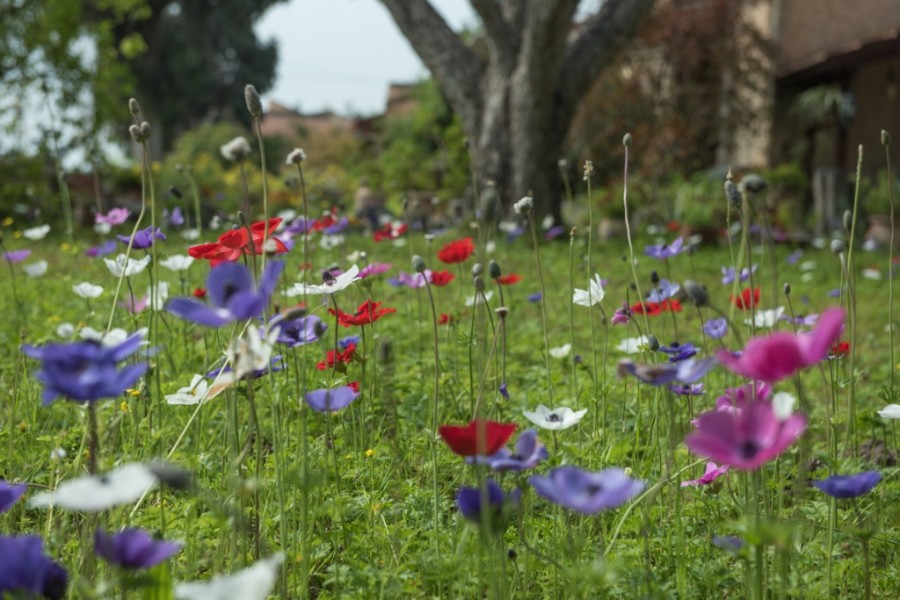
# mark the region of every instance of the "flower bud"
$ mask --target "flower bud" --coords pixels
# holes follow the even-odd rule
[[[151,136],[151,127],[149,123],[145,121],[143,121],[140,126],[140,131],[143,141],[148,141]]]
[[[683,285],[685,292],[695,306],[699,307],[708,306],[710,298],[706,288],[697,282],[692,280],[686,280]]]
[[[483,274],[484,272],[484,268],[482,264],[477,262],[473,264],[471,269],[473,277],[476,277]]]
[[[509,312],[509,308],[505,307],[502,306],[495,309],[495,312],[501,320],[505,319]]]
[[[846,210],[843,214],[843,225],[845,230],[849,231],[852,226],[852,213],[850,210]]]
[[[295,148],[287,155],[286,162],[287,165],[295,164],[299,165],[305,160],[306,156],[304,150],[300,148]]]
[[[883,146],[888,147],[890,146],[891,142],[891,138],[889,134],[886,130],[881,130],[881,142]]]
[[[139,126],[135,124],[129,125],[129,132],[132,138],[135,143],[140,144],[143,140],[141,134],[141,130]]]
[[[622,142],[624,147],[628,147],[630,146],[632,141],[632,137],[630,133],[626,133],[623,138],[623,142]]]
[[[412,265],[414,270],[418,273],[424,273],[427,267],[425,262],[423,258],[419,255],[415,255],[412,259]]]
[[[592,161],[588,160],[585,162],[583,179],[586,181],[590,178],[593,173],[594,169]]]
[[[739,191],[737,187],[734,183],[729,172],[724,185],[726,199],[731,206],[736,207],[741,207],[742,199]]]
[[[650,279],[652,284],[654,285],[658,285],[660,281],[659,275],[658,275],[657,271],[653,270],[654,271],[651,271]]]
[[[479,275],[474,278],[474,283],[476,292],[483,293],[485,290],[485,284],[483,278]]]
[[[786,296],[789,296],[791,293],[791,285],[788,283],[784,283],[783,287],[783,291]]]
[[[647,336],[648,338],[648,346],[650,350],[655,352],[659,350],[660,344],[658,340],[654,335],[651,334]]]
[[[367,252],[363,251],[360,251],[359,256],[360,259],[364,261],[367,260]]]
[[[132,116],[136,119],[140,119],[142,111],[141,107],[138,101],[134,98],[129,98],[128,104],[129,110]]]
[[[845,244],[842,240],[838,239],[832,239],[830,246],[831,251],[836,254],[840,254],[844,252],[846,248]]]
[[[256,89],[252,84],[245,85],[244,92],[245,100],[249,113],[255,118],[259,118],[263,113],[260,97]]]
[[[490,260],[488,267],[488,274],[491,279],[497,279],[502,276],[502,272],[500,266],[495,260]]]
[[[170,185],[169,191],[173,196],[179,199],[180,199],[184,198],[182,193],[176,186],[172,185],[171,187]]]
[[[768,185],[764,178],[760,175],[751,173],[743,177],[740,183],[740,189],[745,192],[753,194],[760,193],[766,190]]]

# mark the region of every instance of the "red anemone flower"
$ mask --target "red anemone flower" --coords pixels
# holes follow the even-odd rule
[[[391,240],[396,239],[407,231],[407,225],[404,223],[397,224],[387,223],[380,229],[375,231],[373,235],[374,242],[380,242],[386,240]]]
[[[437,256],[440,261],[449,264],[464,262],[467,259],[474,253],[475,248],[474,243],[471,237],[466,238],[448,243],[438,252]]]
[[[352,381],[347,384],[355,393],[359,393],[360,384],[359,381]]]
[[[634,314],[645,314],[648,316],[656,316],[665,312],[682,312],[682,305],[678,300],[668,299],[661,302],[640,302],[633,304],[630,308]]]
[[[500,423],[492,421],[476,420],[464,426],[444,425],[439,427],[439,434],[452,451],[462,456],[474,456],[478,455],[489,456],[494,454],[502,448],[517,429],[517,423]]]
[[[334,350],[329,350],[326,354],[326,359],[317,363],[316,366],[318,370],[324,370],[329,367],[334,367],[337,363],[348,364],[353,358],[355,352],[356,346],[355,344],[351,344],[342,352]]]
[[[744,289],[739,297],[735,297],[734,295],[730,295],[730,299],[739,310],[748,310],[752,307],[756,307],[760,301],[760,288],[756,287],[751,291],[750,287]]]
[[[188,249],[188,253],[192,258],[209,260],[212,267],[224,262],[233,262],[239,259],[241,255],[253,253],[258,255],[263,253],[263,242],[265,238],[273,245],[271,249],[277,254],[287,252],[287,247],[279,240],[271,236],[283,219],[276,217],[265,221],[261,221],[251,224],[249,234],[246,227],[239,227],[223,233],[216,242],[193,246]],[[249,247],[252,240],[252,251]]]
[[[202,287],[197,287],[192,293],[192,295],[196,298],[201,299],[205,297],[207,293],[206,289]]]
[[[448,271],[444,270],[445,271],[432,271],[431,276],[430,283],[435,286],[442,287],[450,283],[456,276]]]
[[[849,353],[850,349],[850,343],[847,341],[841,341],[832,345],[829,352],[829,358],[843,358]]]
[[[356,312],[352,315],[333,309],[329,309],[329,313],[338,317],[338,322],[345,327],[368,325],[376,321],[384,315],[396,312],[395,308],[381,308],[381,302],[373,302],[368,300],[359,306]]]
[[[496,279],[497,283],[503,285],[512,285],[522,280],[522,276],[514,273],[510,273],[510,274],[502,276]]]
[[[437,321],[439,325],[443,325],[448,324],[452,321],[452,319],[450,315],[446,313],[441,313]]]

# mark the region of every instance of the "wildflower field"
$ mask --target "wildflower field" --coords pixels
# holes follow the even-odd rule
[[[717,201],[728,208],[727,234],[705,245],[663,228],[632,230],[627,240],[599,243],[587,229],[544,228],[525,197],[499,229],[476,219],[428,231],[400,216],[372,231],[336,212],[313,213],[302,185],[289,206],[268,206],[265,189],[251,191],[242,212],[200,224],[191,198],[164,216],[147,169],[141,214],[118,208],[95,216],[99,227],[67,238],[64,225],[2,224],[4,318],[0,325],[0,593],[3,597],[260,599],[265,598],[896,598],[900,592],[900,518],[896,427],[900,368],[891,273],[898,266],[886,250],[864,251],[854,207],[838,235],[815,246],[775,242],[756,193],[727,180]],[[223,147],[237,160],[258,161],[248,142]],[[131,136],[146,149],[146,134],[136,102]],[[294,150],[285,165],[303,180],[303,151]]]

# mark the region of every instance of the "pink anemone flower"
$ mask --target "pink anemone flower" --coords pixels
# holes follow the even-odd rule
[[[714,462],[707,462],[704,474],[700,478],[693,480],[681,482],[681,487],[695,486],[708,485],[714,482],[720,476],[728,472],[729,468],[728,466],[719,466]]]
[[[844,326],[844,311],[839,308],[830,308],[822,313],[814,330],[808,333],[796,333],[780,332],[752,339],[739,357],[725,350],[721,350],[716,354],[719,361],[728,369],[747,378],[769,383],[785,379],[801,369],[808,367],[825,359],[831,346],[839,339]]]
[[[726,466],[742,470],[754,470],[781,454],[801,435],[808,421],[804,415],[796,413],[783,420],[777,419],[771,402],[758,400],[735,412],[716,410],[702,413],[697,420],[697,430],[687,436],[685,443],[691,452]]]

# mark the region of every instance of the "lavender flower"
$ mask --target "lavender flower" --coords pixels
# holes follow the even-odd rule
[[[352,402],[359,396],[359,392],[355,391],[352,386],[343,386],[335,388],[314,390],[306,394],[305,399],[307,403],[310,407],[319,412],[335,412],[344,408]]]
[[[735,267],[721,267],[722,276],[722,284],[726,285],[731,284],[735,281],[736,275],[740,282],[745,282],[750,278],[751,274],[756,272],[759,265],[755,264],[750,268],[742,268],[739,274],[736,274]]]
[[[85,250],[85,255],[92,258],[103,257],[114,253],[117,247],[115,240],[108,240],[97,246],[91,247]]]
[[[669,384],[668,389],[677,395],[688,396],[696,396],[705,394],[703,382],[696,384]]]
[[[645,248],[645,255],[661,260],[665,260],[675,256],[685,251],[684,242],[683,237],[678,237],[669,245],[666,244],[652,245]]]
[[[165,240],[167,238],[158,227],[154,230],[151,226],[147,228],[135,232],[133,241],[132,248],[141,250],[151,248],[155,239]],[[116,235],[117,239],[127,246],[131,240],[131,236],[121,235]]]
[[[689,343],[681,344],[677,342],[674,342],[667,346],[660,346],[659,351],[669,355],[668,362],[679,362],[695,356],[698,352],[698,350],[693,343]]]
[[[10,251],[4,252],[3,257],[7,262],[11,264],[15,264],[24,261],[33,252],[29,249],[22,249],[20,250]]]
[[[681,288],[679,284],[671,282],[665,279],[661,279],[655,288],[651,290],[648,296],[648,301],[653,302],[660,303],[671,298],[680,291]]]
[[[112,564],[131,569],[147,569],[162,563],[181,549],[182,544],[159,540],[154,540],[146,531],[139,529],[125,529],[117,534],[110,535],[100,530],[96,531],[94,541],[94,548],[95,554]]]
[[[529,429],[522,432],[515,445],[515,453],[511,452],[506,448],[502,448],[494,454],[486,457],[469,457],[469,462],[485,464],[495,471],[520,471],[533,468],[549,457],[546,447],[540,441],[534,429]]]
[[[24,494],[27,488],[26,484],[10,484],[0,478],[0,514],[4,513],[12,507]]]
[[[550,501],[584,514],[591,514],[619,506],[640,492],[645,486],[644,482],[630,478],[623,469],[609,468],[599,472],[589,472],[573,466],[564,466],[552,470],[548,476],[532,476],[528,479],[537,493]]]
[[[711,319],[705,322],[702,327],[703,332],[709,337],[713,339],[720,339],[726,335],[728,327],[727,322],[725,318],[719,318],[715,319]]]
[[[851,475],[834,475],[823,480],[813,481],[813,485],[830,496],[841,499],[846,499],[855,498],[865,494],[872,490],[882,479],[881,473],[877,471],[869,471]]]
[[[309,315],[301,318],[283,320],[278,322],[279,333],[276,341],[277,343],[286,344],[289,348],[293,348],[318,341],[327,329],[327,325],[317,316],[313,315]]]
[[[707,374],[718,363],[715,358],[710,357],[699,361],[690,359],[671,364],[636,364],[626,358],[620,361],[617,370],[619,377],[629,374],[646,383],[653,385],[661,385],[676,382],[692,384]]]

